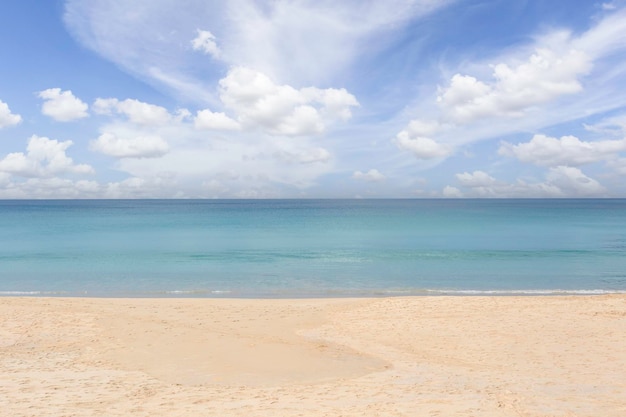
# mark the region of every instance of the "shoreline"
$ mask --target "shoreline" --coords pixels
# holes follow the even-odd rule
[[[620,417],[626,414],[626,295],[491,296],[395,296],[362,298],[270,299],[230,298],[109,298],[73,297],[0,297],[0,374],[0,407],[13,416],[107,415],[176,416],[209,414],[235,416],[358,416],[393,415],[556,416],[595,416]]]
[[[288,300],[325,299],[367,299],[390,298],[433,297],[446,296],[455,297],[471,296],[486,297],[495,296],[499,297],[554,296],[591,296],[614,295],[626,295],[626,290],[620,289],[597,289],[524,289],[502,290],[503,289],[485,290],[459,289],[451,290],[441,289],[407,290],[375,290],[359,293],[347,291],[343,292],[307,293],[290,292],[283,295],[276,295],[276,293],[259,293],[243,294],[237,291],[227,290],[182,290],[160,291],[142,293],[130,292],[125,294],[106,292],[98,293],[59,291],[28,291],[12,290],[0,291],[0,298],[60,298],[113,299],[209,299]]]

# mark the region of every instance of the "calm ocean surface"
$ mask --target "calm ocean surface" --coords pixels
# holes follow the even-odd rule
[[[0,201],[0,295],[120,296],[149,297],[305,297],[449,294],[529,294],[626,292],[626,200],[186,200]]]

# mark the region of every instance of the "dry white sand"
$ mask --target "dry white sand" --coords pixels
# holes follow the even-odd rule
[[[568,416],[626,417],[626,295],[561,297],[431,297],[360,299],[280,300],[24,298],[0,298],[0,416],[386,416]]]

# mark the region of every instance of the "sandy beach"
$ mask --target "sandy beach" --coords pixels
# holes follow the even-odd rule
[[[508,297],[415,297],[409,298],[290,300],[28,298],[0,297],[0,416],[389,416],[585,416],[622,417],[626,415],[626,295],[596,296]]]

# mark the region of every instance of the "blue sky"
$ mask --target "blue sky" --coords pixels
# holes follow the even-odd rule
[[[0,198],[209,198],[498,197],[626,197],[626,2],[567,1],[449,0],[328,1],[100,0],[20,0],[0,3]]]

